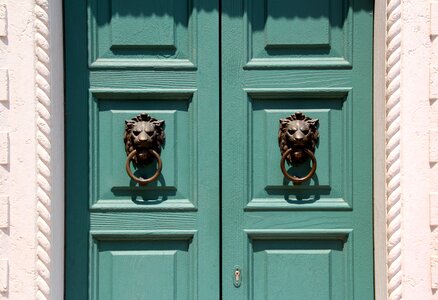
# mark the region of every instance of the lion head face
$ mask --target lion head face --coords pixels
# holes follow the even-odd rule
[[[152,161],[153,157],[149,152],[149,150],[154,150],[160,154],[162,145],[164,145],[165,138],[164,129],[165,120],[158,120],[145,113],[143,113],[133,118],[125,121],[125,132],[124,134],[125,150],[128,156],[133,150],[137,150],[137,154],[134,160],[136,164],[147,164]]]
[[[304,148],[306,148],[313,152],[314,152],[319,136],[318,130],[319,120],[317,119],[312,119],[299,112],[298,112],[284,119],[280,119],[280,126],[278,138],[281,154],[283,155],[288,149],[292,148],[294,150],[288,155],[287,160],[289,163],[296,162],[301,162],[307,158],[307,154],[304,152]]]

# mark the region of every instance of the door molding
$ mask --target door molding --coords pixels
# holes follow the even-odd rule
[[[36,222],[37,234],[36,238],[37,242],[36,270],[37,274],[37,293],[36,298],[48,298],[50,295],[50,288],[52,284],[50,271],[55,270],[55,261],[51,267],[51,256],[52,228],[51,223],[52,200],[53,196],[51,190],[54,185],[53,178],[51,170],[53,166],[51,154],[51,146],[52,142],[50,131],[53,126],[50,125],[51,117],[51,102],[50,57],[48,53],[49,47],[49,34],[48,25],[49,19],[47,1],[37,1],[35,8],[36,19],[35,22],[35,51],[36,57],[35,76],[36,100],[37,104],[36,109],[36,131],[37,153],[36,161],[37,167],[37,215]]]
[[[35,0],[34,15],[35,13],[34,26],[35,79],[36,124],[35,129],[37,155],[36,160],[36,194],[37,198],[35,223],[36,233],[36,253],[35,260],[36,282],[35,299],[63,299],[64,295],[64,160],[64,87],[63,80],[64,74],[63,51],[63,0]]]
[[[35,59],[36,101],[36,117],[35,132],[37,139],[37,151],[36,166],[37,210],[35,219],[37,248],[35,257],[36,267],[36,299],[63,299],[64,263],[64,136],[63,130],[64,118],[63,105],[64,101],[63,90],[63,41],[62,0],[36,0],[34,12],[35,41],[34,46]],[[400,146],[400,109],[401,47],[402,37],[401,0],[375,0],[374,41],[374,196],[375,285],[376,299],[399,299],[402,292],[401,231],[402,222],[401,213]]]
[[[376,299],[402,299],[402,224],[401,169],[401,149],[400,145],[401,137],[401,81],[402,61],[401,57],[402,31],[402,0],[375,0],[374,38],[374,118],[373,122],[374,126],[373,132],[374,138],[374,176],[373,180],[374,198],[374,233],[375,251],[374,255],[375,269],[375,289]]]

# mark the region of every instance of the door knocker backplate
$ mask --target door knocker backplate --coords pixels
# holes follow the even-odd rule
[[[162,163],[160,155],[162,147],[165,141],[165,135],[164,130],[165,120],[158,120],[145,113],[143,113],[133,118],[125,121],[125,129],[124,136],[125,150],[127,155],[126,166],[127,173],[131,179],[143,186],[158,179],[161,173],[162,167]],[[152,177],[145,179],[137,177],[132,172],[130,164],[132,160],[135,167],[143,167],[153,162],[155,159],[157,162],[157,169]]]
[[[314,175],[317,166],[317,162],[314,154],[316,146],[318,142],[319,134],[318,129],[319,123],[319,119],[313,119],[300,112],[297,112],[286,118],[280,120],[280,126],[278,136],[278,141],[282,157],[280,166],[283,174],[288,180],[298,184],[308,180]],[[288,173],[285,166],[285,162],[291,165],[301,164],[310,158],[312,162],[312,168],[306,176],[302,177],[293,176]]]

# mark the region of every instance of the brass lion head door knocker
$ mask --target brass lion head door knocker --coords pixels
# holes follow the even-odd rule
[[[282,172],[287,179],[298,184],[308,180],[315,174],[317,163],[314,153],[318,141],[319,135],[318,129],[319,121],[318,119],[313,119],[300,112],[297,112],[286,118],[280,120],[280,126],[278,135],[278,139],[280,150],[282,156],[281,161],[281,168]],[[298,177],[289,175],[285,166],[285,160],[289,164],[294,165],[302,163],[308,160],[309,157],[312,162],[312,167],[309,173],[303,177]]]
[[[162,168],[162,163],[160,155],[162,146],[164,145],[165,139],[164,129],[165,121],[163,120],[158,120],[145,113],[143,113],[133,118],[125,121],[125,129],[124,136],[125,150],[127,155],[126,166],[126,170],[130,178],[142,186],[154,181],[160,176]],[[152,177],[145,179],[136,177],[133,173],[130,166],[131,161],[133,161],[135,167],[143,167],[153,162],[155,159],[157,162],[157,169]]]

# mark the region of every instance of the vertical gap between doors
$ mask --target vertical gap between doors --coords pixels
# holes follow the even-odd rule
[[[218,0],[218,10],[219,14],[218,19],[218,37],[219,53],[218,57],[219,69],[219,165],[219,226],[219,299],[222,299],[223,282],[222,277],[223,268],[222,267],[222,29],[222,1]]]

